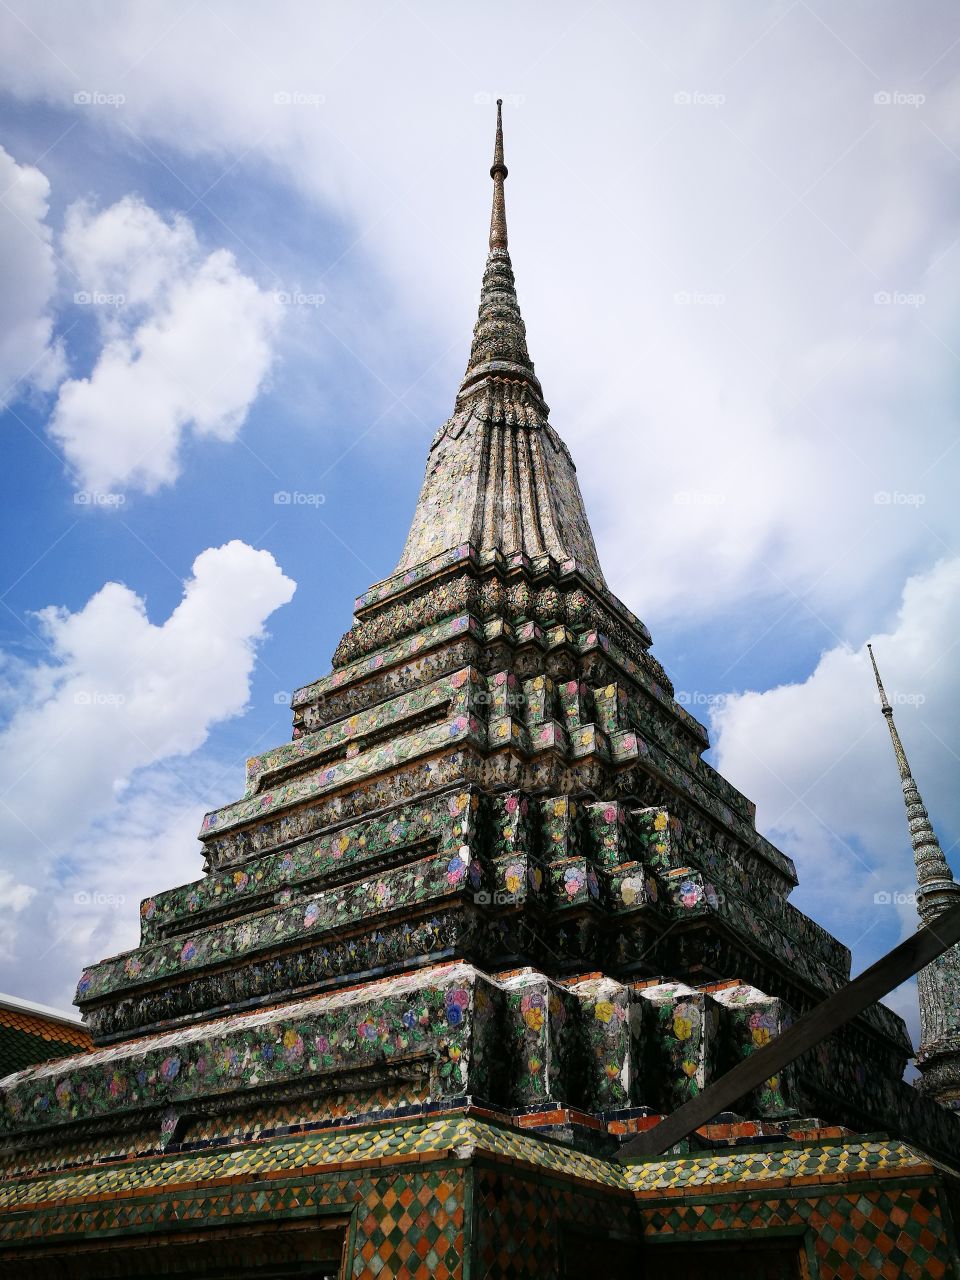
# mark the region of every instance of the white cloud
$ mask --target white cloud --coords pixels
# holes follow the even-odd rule
[[[50,188],[46,176],[36,167],[20,164],[0,145],[0,275],[5,283],[0,295],[0,409],[13,401],[29,386],[47,390],[55,385],[63,369],[62,354],[53,337],[52,302],[57,280],[51,233],[46,221]]]
[[[69,210],[64,233],[64,254],[78,281],[78,294],[91,299],[106,339],[90,377],[64,382],[49,426],[84,488],[101,493],[135,486],[151,492],[177,478],[181,443],[188,428],[197,436],[229,441],[236,436],[270,369],[281,309],[275,297],[241,272],[232,254],[222,249],[204,257],[190,223],[180,216],[168,223],[139,199],[127,197],[99,214],[83,203]]]
[[[793,900],[854,948],[855,965],[862,967],[918,926],[914,905],[895,896],[913,893],[916,880],[899,776],[864,643],[855,650],[841,645],[824,652],[810,678],[766,691],[730,695],[716,704],[711,717],[717,768],[757,803],[757,827],[794,858],[801,884]],[[955,556],[908,580],[895,624],[888,632],[872,636],[874,650],[911,766],[946,852],[960,836],[960,810],[955,783],[958,757],[952,747],[960,708],[960,683],[954,652],[960,627],[960,558]],[[900,1012],[911,1010],[909,988],[897,995]],[[894,895],[894,903],[875,902],[877,892]]]
[[[199,878],[202,872],[202,853],[195,837],[208,803],[196,799],[202,790],[208,802],[236,770],[225,770],[200,751],[181,767],[158,766],[142,771],[121,802],[87,828],[75,833],[69,856],[41,863],[32,872],[37,882],[16,918],[0,916],[4,943],[1,988],[64,1009],[70,1008],[79,974],[86,965],[139,943],[139,902],[148,895]]]
[[[18,883],[10,873],[0,870],[0,911],[9,910],[15,912],[19,912],[30,902],[36,891],[30,886],[23,883]]]
[[[117,784],[129,779],[137,769],[163,759],[187,755],[203,745],[211,725],[244,710],[258,642],[267,616],[291,598],[296,585],[285,577],[270,554],[234,540],[222,547],[206,549],[196,559],[181,602],[161,626],[149,621],[144,600],[124,585],[109,582],[77,612],[51,606],[37,616],[52,659],[34,670],[22,702],[0,737],[0,774],[4,775],[5,805],[21,848],[55,848],[64,829],[75,832],[111,804]]]
[[[213,725],[243,712],[264,623],[273,611],[290,600],[296,587],[268,553],[235,540],[197,556],[181,602],[161,625],[149,621],[144,600],[122,584],[108,583],[77,612],[51,606],[38,616],[49,650],[49,660],[31,669],[18,665],[20,700],[0,735],[0,910],[11,976],[5,985],[42,999],[63,998],[58,984],[75,976],[75,967],[94,959],[84,949],[135,937],[138,897],[200,874],[195,838],[203,811],[216,801],[217,779],[212,765],[196,755]],[[32,969],[40,940],[57,938],[59,955],[46,950],[43,971]]]

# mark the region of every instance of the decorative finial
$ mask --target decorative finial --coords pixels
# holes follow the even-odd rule
[[[867,647],[874,673],[880,697],[882,713],[887,721],[902,781],[911,778],[910,767],[893,718],[893,710],[887,698],[872,648],[868,642]]]
[[[872,649],[872,645],[868,643],[867,647],[874,673],[880,696],[882,712],[886,716],[892,716],[892,708],[887,699],[875,658]]]
[[[508,172],[504,159],[502,123],[502,99],[497,99],[497,120],[494,159],[490,172],[494,182],[493,205],[491,219],[489,246],[491,250],[500,249],[506,250],[508,246],[505,209],[504,182]]]
[[[956,944],[917,974],[921,1035],[915,1060],[921,1075],[919,1089],[950,1109],[960,1112],[960,944]],[[867,645],[880,694],[882,712],[886,719],[901,776],[903,796],[916,869],[918,914],[923,925],[934,928],[937,918],[960,902],[960,890],[944,855],[913,777],[894,722],[893,711],[883,687],[872,648]]]
[[[915,781],[894,721],[893,710],[886,696],[872,648],[867,645],[880,694],[882,713],[886,719],[900,774],[917,874],[918,892],[918,910],[922,920],[929,921],[956,902],[960,893],[960,887],[955,882],[932,825]]]

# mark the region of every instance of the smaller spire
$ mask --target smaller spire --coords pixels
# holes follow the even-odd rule
[[[922,800],[894,721],[893,710],[884,689],[872,647],[869,643],[867,647],[880,696],[882,714],[886,719],[900,774],[917,874],[918,892],[918,911],[922,920],[930,921],[957,902],[960,886],[956,884]]]
[[[509,172],[504,162],[502,119],[502,99],[497,99],[497,120],[494,159],[490,172],[494,185],[494,190],[489,242],[489,249],[508,249],[508,244],[505,207],[504,182]]]

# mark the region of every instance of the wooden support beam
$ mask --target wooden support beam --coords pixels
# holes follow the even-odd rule
[[[799,1018],[795,1023],[647,1131],[630,1140],[619,1150],[618,1159],[657,1156],[667,1151],[797,1058],[936,959],[960,938],[960,906],[949,909],[885,955],[863,973]]]

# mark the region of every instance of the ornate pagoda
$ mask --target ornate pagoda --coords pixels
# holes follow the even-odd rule
[[[707,730],[676,702],[645,625],[606,587],[570,453],[554,428],[527,346],[508,248],[503,143],[498,106],[489,251],[469,362],[450,417],[437,434],[398,569],[360,596],[329,673],[293,694],[293,740],[247,761],[245,796],[204,817],[202,876],[142,902],[140,946],[87,968],[75,996],[95,1047],[0,1079],[0,1273],[5,1277],[391,1277],[700,1276],[827,1277],[960,1275],[950,1223],[960,1145],[958,1115],[901,1079],[913,1049],[900,1017],[874,1005],[660,1159],[617,1160],[618,1151],[850,980],[850,951],[790,903],[795,865],[756,831],[754,805],[705,762]]]

